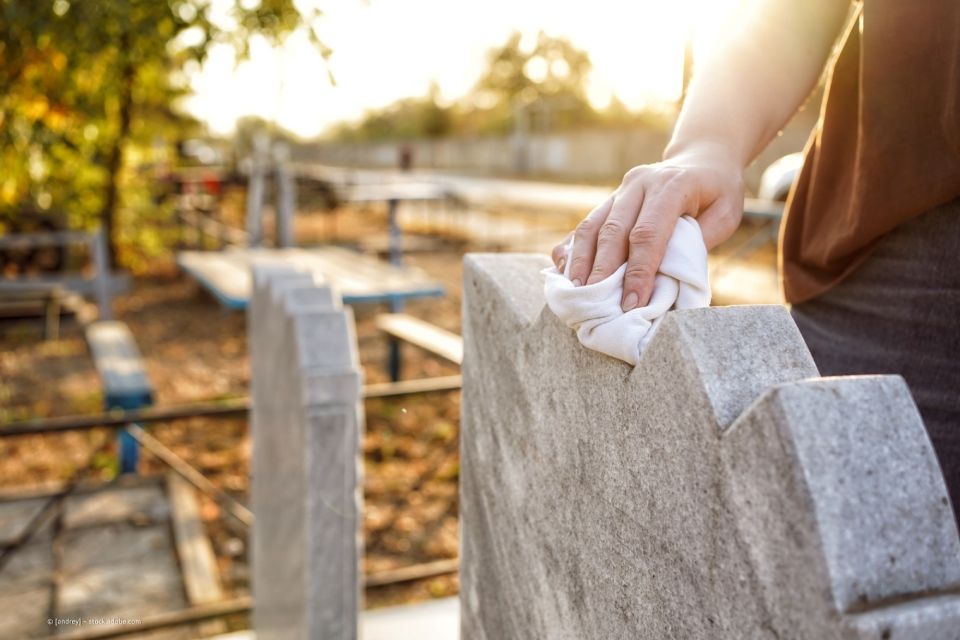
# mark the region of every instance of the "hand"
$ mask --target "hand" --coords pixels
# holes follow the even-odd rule
[[[627,172],[621,184],[608,199],[592,210],[573,232],[574,242],[569,276],[575,285],[592,284],[606,278],[627,261],[622,304],[623,311],[646,305],[651,295],[654,279],[677,221],[684,214],[698,219],[708,249],[715,247],[733,234],[741,220],[744,194],[741,164],[721,145],[704,143],[671,153],[664,161],[635,167]],[[553,249],[552,257],[561,273],[566,265],[565,242]]]

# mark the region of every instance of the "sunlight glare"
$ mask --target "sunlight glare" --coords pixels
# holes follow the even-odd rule
[[[488,0],[484,3],[443,0],[354,0],[330,4],[318,25],[325,43],[333,49],[329,64],[338,86],[330,86],[323,60],[302,31],[293,35],[278,52],[261,39],[251,43],[251,58],[235,68],[232,52],[224,47],[214,49],[201,72],[190,78],[195,94],[184,102],[187,110],[208,123],[213,133],[230,133],[239,117],[256,114],[304,137],[314,137],[334,123],[361,118],[365,110],[381,107],[403,97],[425,95],[432,80],[438,84],[442,99],[449,103],[467,94],[484,68],[486,51],[505,42],[513,30],[522,32],[524,46],[534,45],[538,31],[566,38],[589,54],[593,67],[586,91],[593,104],[602,108],[615,96],[632,109],[675,101],[681,92],[684,41],[692,36],[696,53],[707,48],[723,30],[726,21],[744,0],[633,0],[594,0],[586,10],[581,3],[558,3],[545,0]],[[546,73],[546,69],[530,69],[530,73]]]

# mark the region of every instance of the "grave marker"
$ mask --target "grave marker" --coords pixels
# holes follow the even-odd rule
[[[352,314],[328,288],[315,285],[310,275],[280,269],[254,268],[254,291],[250,311],[253,453],[252,503],[256,519],[253,540],[254,625],[258,638],[306,638],[348,640],[356,638],[360,591],[360,487],[359,446],[362,417],[359,401],[361,380],[357,359]]]
[[[957,640],[960,634],[960,542],[940,470],[915,405],[902,378],[892,376],[821,379],[788,311],[778,306],[713,308],[674,312],[664,320],[637,368],[580,347],[574,335],[545,307],[539,270],[550,264],[546,257],[522,255],[468,255],[464,272],[464,344],[461,455],[461,627],[463,640],[628,638],[841,638]]]

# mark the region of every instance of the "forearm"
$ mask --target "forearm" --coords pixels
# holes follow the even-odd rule
[[[731,236],[741,220],[743,207],[743,169],[797,110],[817,81],[849,12],[850,0],[764,0],[748,21],[705,63],[696,70],[684,108],[662,162],[637,166],[627,172],[620,186],[578,225],[569,258],[565,246],[556,248],[553,255],[561,272],[569,259],[569,276],[575,286],[595,284],[612,275],[626,260],[621,307],[626,312],[648,303],[669,240],[681,215],[695,216],[706,248],[715,247]]]
[[[845,24],[850,4],[845,0],[766,0],[753,11],[749,19],[727,38],[705,62],[696,68],[683,109],[664,157],[669,159],[696,147],[711,146],[742,168],[751,162],[799,108],[818,80],[835,42]]]

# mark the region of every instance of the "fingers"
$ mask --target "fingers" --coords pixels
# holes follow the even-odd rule
[[[729,237],[739,223],[742,212],[743,184],[736,169],[712,162],[708,156],[701,165],[688,159],[689,166],[659,164],[639,166],[628,171],[620,188],[586,217],[574,231],[572,253],[567,257],[567,243],[555,247],[551,257],[559,270],[566,273],[575,286],[598,283],[615,272],[627,262],[621,306],[625,312],[650,303],[655,277],[679,217],[688,214],[698,218],[707,247],[712,248]]]
[[[574,233],[573,251],[570,257],[570,270],[569,277],[575,286],[580,286],[586,282],[593,266],[599,231],[609,214],[615,197],[611,195],[610,197],[591,211],[588,215],[577,227]]]
[[[567,258],[567,247],[573,234],[572,232],[566,236],[562,242],[554,247],[551,254],[551,258],[559,272],[563,274]]]
[[[596,255],[586,283],[591,284],[601,281],[619,269],[627,258],[628,236],[640,210],[644,195],[644,187],[639,180],[628,178],[616,193],[608,216],[598,231],[596,250]]]
[[[714,202],[697,217],[704,238],[704,242],[708,250],[712,250],[730,238],[740,224],[742,218],[743,204],[742,193],[738,198],[721,198]]]
[[[658,189],[647,194],[635,223],[629,232],[628,240],[629,245],[621,306],[626,311],[648,304],[653,289],[654,279],[677,221],[681,215],[696,212],[697,208],[692,189],[688,189],[678,181],[668,181]]]

